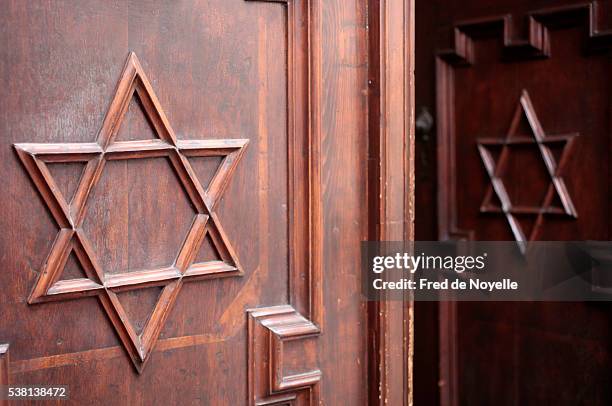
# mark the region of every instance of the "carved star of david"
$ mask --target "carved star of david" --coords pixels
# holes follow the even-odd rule
[[[16,150],[22,162],[60,229],[28,300],[29,304],[58,300],[72,299],[84,296],[98,297],[138,372],[142,372],[184,282],[209,278],[242,275],[242,268],[214,210],[248,144],[247,139],[205,140],[177,140],[154,92],[135,54],[130,53],[96,142],[84,143],[37,143],[15,144]],[[90,192],[95,188],[107,161],[145,158],[164,157],[169,159],[196,212],[194,219],[173,264],[160,269],[134,270],[119,274],[106,274],[99,264],[87,236],[82,227]],[[117,296],[117,292],[146,288],[152,286],[163,286],[153,311],[139,335],[136,331]],[[133,95],[138,96],[142,103],[144,112],[151,123],[159,139],[139,141],[114,141]],[[60,162],[82,162],[86,164],[72,200],[62,195],[46,164]],[[207,189],[202,186],[187,158],[221,156],[222,160]],[[73,251],[88,278],[60,280],[69,256]],[[196,256],[207,234],[221,259],[195,264]]]
[[[485,212],[502,213],[506,218],[515,239],[524,253],[526,247],[526,243],[537,239],[546,214],[557,214],[577,218],[577,213],[562,176],[563,171],[575,140],[578,133],[558,135],[546,135],[539,121],[527,91],[523,90],[509,129],[504,139],[481,138],[477,140],[478,149],[490,180],[480,211]],[[518,206],[513,204],[507,191],[501,176],[506,167],[511,148],[520,144],[531,144],[537,146],[550,178],[550,182],[540,206]],[[527,236],[517,218],[516,215],[529,215],[536,216],[535,222],[531,232]],[[527,119],[533,137],[518,136],[517,132],[523,113]],[[564,144],[558,163],[549,147],[555,144]],[[490,150],[491,147],[502,147],[497,163]],[[559,198],[561,206],[553,204],[555,197]],[[498,199],[501,205],[492,202],[495,195]]]

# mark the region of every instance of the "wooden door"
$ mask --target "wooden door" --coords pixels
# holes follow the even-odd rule
[[[419,56],[417,102],[435,116],[436,127],[428,142],[424,133],[418,145],[426,158],[417,170],[430,176],[429,183],[437,186],[438,211],[419,217],[417,238],[467,238],[479,240],[611,240],[610,157],[611,150],[610,93],[610,9],[609,2],[476,0],[452,3],[423,1],[418,7],[417,46]],[[438,335],[439,375],[424,367],[428,377],[419,382],[419,367],[425,360],[417,361],[417,398],[434,400],[439,380],[441,405],[611,404],[609,387],[612,381],[611,308],[607,303],[444,303],[439,306],[439,327],[424,321],[422,334]],[[417,181],[418,205],[428,211],[425,192],[428,180]],[[420,348],[433,357],[427,343],[417,344],[417,355]],[[423,306],[431,315],[434,308]]]
[[[81,1],[3,1],[0,6],[0,77],[3,83],[0,98],[1,225],[0,242],[0,385],[67,385],[72,404],[201,404],[206,405],[407,404],[410,399],[411,309],[409,303],[367,304],[360,294],[360,240],[411,237],[412,210],[410,185],[412,84],[411,1],[369,4],[361,0],[321,2],[317,0]],[[367,36],[368,24],[378,27]]]

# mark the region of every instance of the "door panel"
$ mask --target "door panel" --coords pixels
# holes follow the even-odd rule
[[[435,71],[421,88],[422,100],[436,115],[437,135],[438,207],[437,230],[440,238],[470,238],[480,240],[608,240],[610,236],[610,180],[608,176],[610,156],[609,37],[607,2],[578,3],[573,2],[469,1],[432,11],[436,4],[424,5],[431,25],[418,31],[438,41],[422,39],[429,49],[428,62]],[[444,303],[440,304],[439,349],[442,404],[609,404],[610,356],[609,305],[578,303]],[[540,135],[544,141],[545,154],[532,143]],[[491,183],[500,181],[504,188],[494,190]],[[549,153],[553,158],[548,168],[545,160]]]
[[[18,203],[6,208],[5,227],[15,231],[4,235],[5,268],[15,271],[3,274],[3,339],[10,343],[12,383],[69,382],[72,400],[103,402],[122,397],[131,403],[176,403],[180,398],[197,403],[242,404],[246,396],[247,376],[247,365],[245,309],[262,305],[288,303],[289,218],[286,56],[287,52],[286,11],[279,5],[236,2],[215,2],[84,4],[59,3],[52,8],[33,3],[14,2],[3,5],[4,39],[13,45],[4,49],[2,76],[8,82],[3,102],[3,185]],[[47,259],[58,233],[58,223],[62,230],[81,229],[104,276],[176,266],[199,215],[207,212],[189,199],[185,177],[170,155],[108,161],[88,197],[83,222],[68,228],[54,220],[34,186],[10,146],[19,143],[66,143],[61,152],[68,152],[71,143],[94,142],[104,135],[105,118],[122,110],[110,102],[121,90],[118,82],[129,50],[138,56],[160,107],[179,141],[250,139],[215,211],[227,241],[242,266],[242,274],[224,278],[212,276],[185,283],[168,310],[160,307],[152,314],[162,318],[158,342],[151,327],[136,343],[145,347],[147,333],[155,351],[145,363],[136,358],[137,375],[124,351],[132,341],[116,335],[132,327],[136,336],[143,332],[155,304],[175,297],[159,296],[161,287],[168,296],[171,284],[161,281],[160,287],[123,291],[115,296],[119,304],[104,312],[110,300],[91,297],[30,305],[25,301]],[[155,111],[140,93],[131,96],[130,112],[117,122],[116,141],[164,139],[164,131],[157,127]],[[198,177],[218,169],[204,157],[188,157]],[[63,182],[87,177],[58,167]],[[129,321],[123,323],[111,322],[122,309]],[[120,281],[116,290],[129,289]]]
[[[407,328],[401,325],[410,307],[402,305],[373,313],[360,296],[360,241],[373,229],[389,220],[368,203],[371,190],[369,167],[375,163],[368,148],[368,57],[366,2],[270,1],[207,1],[24,2],[7,0],[0,7],[1,30],[0,73],[5,88],[0,97],[0,140],[2,207],[1,307],[0,345],[0,382],[23,385],[69,385],[71,403],[112,404],[364,404],[369,399],[409,401]],[[411,166],[400,167],[396,179],[401,214],[412,191],[404,188]],[[401,13],[412,14],[407,1],[398,15],[398,41],[408,41]],[[407,107],[397,116],[409,128],[409,86],[401,90]],[[391,354],[400,354],[383,373],[371,366]],[[385,318],[399,320],[398,335],[385,334]],[[404,145],[397,155],[412,153],[401,131],[388,134]],[[377,333],[389,337],[375,346],[367,340]],[[410,236],[408,221],[396,230]],[[393,67],[403,73],[404,59]]]

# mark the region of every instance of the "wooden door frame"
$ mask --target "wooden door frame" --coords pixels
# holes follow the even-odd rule
[[[269,341],[262,347],[267,331],[272,336],[279,335],[265,324],[268,319],[282,314],[290,328],[291,339],[316,336],[324,332],[322,202],[321,115],[323,74],[322,43],[324,30],[337,27],[323,27],[321,0],[247,0],[282,3],[287,7],[288,29],[288,99],[290,152],[290,177],[293,196],[303,198],[298,202],[292,202],[290,235],[292,240],[292,254],[290,270],[290,305],[251,310],[249,314],[249,400],[257,404],[293,401],[298,391],[309,390],[311,405],[319,402],[318,385],[323,376],[318,370],[299,377],[284,377],[275,373],[282,369],[282,361],[276,358],[266,394],[255,394],[256,381],[265,371],[265,354],[256,354],[256,348],[279,354],[279,345],[285,338]],[[368,229],[363,238],[371,241],[414,240],[414,0],[365,0],[368,14],[366,32],[368,43],[368,163]],[[368,405],[410,405],[412,399],[413,305],[408,296],[404,302],[368,302]],[[298,164],[299,156],[307,156],[307,167]],[[305,283],[301,277],[304,271],[308,277]]]
[[[373,241],[414,240],[414,0],[365,0],[368,14],[366,27],[368,58],[368,148],[367,152],[368,188],[368,228],[362,239]],[[305,248],[292,254],[308,252],[306,289],[298,287],[302,284],[299,270],[291,267],[292,292],[290,296],[291,306],[278,306],[266,309],[255,309],[251,314],[253,330],[277,311],[285,312],[288,324],[299,322],[294,332],[297,338],[307,330],[309,336],[324,332],[322,294],[323,290],[322,203],[321,118],[323,67],[321,43],[324,31],[320,0],[247,0],[285,3],[287,7],[288,25],[289,119],[290,139],[296,149],[293,156],[307,156],[308,167],[293,173],[294,185],[306,184],[305,190],[294,190],[292,195],[305,197],[305,201],[293,206],[306,210],[307,214],[292,213],[293,218],[307,218],[305,229],[296,226],[294,236],[302,236],[306,241]],[[413,304],[407,296],[405,301],[369,302],[367,310],[368,332],[368,405],[412,405],[413,315]],[[318,382],[322,377],[314,372],[292,383],[296,391],[307,389],[311,391],[310,404],[318,404]],[[269,392],[282,392],[283,396],[269,401],[282,402],[287,393],[281,377],[275,376]],[[306,149],[297,134],[301,131],[307,134]],[[249,380],[262,370],[253,364]]]
[[[369,57],[368,81],[369,109],[368,117],[369,147],[369,176],[368,199],[370,218],[368,240],[391,241],[414,240],[414,33],[414,0],[370,0],[368,10],[368,35]],[[414,308],[410,297],[401,302],[393,301],[370,302],[368,309],[369,337],[369,405],[412,405],[413,381],[413,328]]]

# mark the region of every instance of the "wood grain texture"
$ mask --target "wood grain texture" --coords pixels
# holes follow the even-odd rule
[[[320,118],[320,92],[318,88],[321,82],[319,50],[321,46],[319,35],[321,21],[319,1],[287,1],[285,5],[287,18],[288,116],[289,156],[290,223],[289,228],[291,255],[289,265],[290,280],[289,291],[292,306],[281,305],[267,309],[272,313],[287,312],[293,314],[285,322],[290,328],[297,318],[312,328],[307,336],[317,336],[323,327],[323,284],[321,259],[323,239],[321,226],[322,218],[322,186],[321,135],[318,122]],[[308,389],[307,402],[314,405],[319,403],[319,391],[315,385],[321,378],[321,370],[316,370],[309,373],[286,377],[282,377],[282,338],[264,322],[249,322],[249,404],[268,404],[275,401],[277,393],[290,391],[298,393]],[[275,371],[267,387],[259,385],[260,376],[267,376],[266,366],[268,361],[259,361],[269,352],[277,353],[278,365],[269,364]],[[265,344],[258,343],[256,328],[259,323],[268,330],[276,338]],[[250,310],[250,318],[265,317],[267,311],[262,311],[259,317],[259,310]],[[300,337],[299,329],[290,336]],[[253,353],[261,351],[265,354]]]
[[[290,305],[256,309],[249,311],[249,389],[249,404],[258,405],[276,401],[277,396],[289,391],[297,398],[307,392],[307,404],[317,404],[319,399],[318,386],[322,374],[319,369],[308,369],[286,375],[284,362],[285,354],[284,347],[286,342],[306,339],[317,336],[321,333],[318,327],[295,311]],[[317,354],[310,351],[300,351],[299,365],[317,360]]]
[[[15,148],[27,171],[57,223],[61,227],[42,271],[28,299],[30,304],[53,300],[65,300],[93,294],[98,297],[138,371],[142,372],[184,282],[204,278],[242,275],[243,271],[216,214],[213,210],[225,189],[248,143],[247,139],[219,140],[196,140],[178,141],[135,54],[130,53],[117,86],[115,95],[105,118],[96,143],[50,144],[18,143]],[[94,190],[107,160],[134,159],[160,156],[168,156],[197,213],[172,266],[158,269],[133,271],[109,275],[99,265],[94,252],[82,228],[89,192]],[[141,289],[155,285],[164,286],[154,309],[141,332],[137,333],[117,295],[119,291]],[[147,118],[152,124],[159,139],[139,141],[114,141],[118,130],[124,119],[127,108],[135,93],[142,102]],[[70,200],[63,196],[46,166],[47,162],[80,162],[84,160],[86,164],[74,197]],[[220,156],[223,160],[207,188],[203,188],[187,157]],[[208,234],[222,260],[195,264],[195,257]],[[88,278],[63,280],[62,276],[68,257],[73,251]]]
[[[0,48],[0,75],[10,79],[0,98],[1,185],[13,199],[0,199],[1,224],[8,232],[0,236],[0,245],[7,247],[0,282],[6,292],[0,301],[7,314],[0,321],[0,339],[11,343],[11,380],[20,384],[68,382],[73,402],[97,404],[272,404],[277,405],[334,404],[367,404],[384,384],[387,401],[410,402],[410,305],[388,306],[384,342],[370,342],[371,313],[360,295],[360,242],[369,238],[373,223],[410,237],[412,217],[410,179],[412,160],[411,94],[412,60],[410,4],[387,3],[386,18],[393,21],[393,43],[369,47],[369,1],[290,0],[286,1],[198,0],[184,2],[117,0],[107,2],[64,0],[53,4],[9,1],[0,5],[0,38],[13,46]],[[367,112],[378,96],[368,87],[369,58],[380,49],[399,50],[385,65],[393,71],[385,86],[394,96],[383,102],[390,113],[383,119]],[[389,155],[372,153],[368,123],[392,121]],[[136,78],[132,97],[116,97],[114,86],[128,52],[137,53],[140,67],[129,63],[118,90],[130,92],[132,78],[146,71],[149,87]],[[373,184],[384,185],[385,179],[370,173],[370,165],[386,167],[385,214],[369,204]],[[384,383],[370,373],[374,354],[385,356]],[[37,284],[46,263],[58,278],[48,285]],[[131,368],[126,346],[139,365],[144,354],[147,368]],[[30,306],[25,298],[35,285],[34,296],[45,302]],[[95,134],[115,134],[112,140],[95,141]],[[214,176],[218,165],[227,177]],[[155,308],[173,306],[167,314]],[[272,360],[273,369],[259,361]],[[402,81],[401,90],[391,83]]]
[[[436,15],[434,3],[420,3],[425,20],[419,31],[423,53],[421,102],[436,113],[437,151],[421,150],[424,159],[436,162],[438,212],[422,222],[435,227],[440,239],[519,240],[608,239],[610,206],[607,195],[609,181],[597,181],[595,174],[608,171],[609,153],[608,82],[610,36],[609,5],[605,2],[577,2],[569,1],[513,2],[500,1],[495,4],[473,1],[450,7]],[[506,404],[525,403],[608,403],[609,395],[596,389],[609,380],[607,341],[609,336],[608,321],[602,310],[583,303],[496,304],[492,305],[440,303],[438,308],[439,324],[423,334],[438,336],[438,354],[431,354],[423,341],[420,365],[438,357],[440,361],[438,375],[421,389],[419,399],[435,399],[443,405],[501,402]],[[552,368],[559,356],[545,350],[548,346],[561,350],[568,369],[600,381],[596,384],[584,384],[579,391],[570,374],[561,373],[534,384],[531,368]],[[565,339],[570,332],[588,329],[591,342],[579,341],[570,347]],[[555,311],[577,321],[572,327],[562,328],[549,317]],[[473,339],[484,330],[494,338],[488,343]],[[509,365],[502,371],[488,372],[492,363]],[[500,215],[504,206],[512,211],[510,220]],[[489,190],[492,177],[500,193]],[[501,347],[512,348],[509,354],[500,354]],[[536,142],[537,134],[551,143]],[[427,229],[420,238],[432,238]],[[515,131],[518,135],[511,140],[507,135]],[[534,203],[516,203],[532,198]]]
[[[370,1],[369,18],[369,45],[370,53],[369,90],[372,95],[369,101],[369,133],[370,153],[368,203],[374,214],[369,223],[368,239],[375,241],[410,241],[414,239],[414,36],[414,1]],[[392,301],[368,302],[369,341],[373,347],[369,355],[369,404],[412,404],[412,374],[413,306],[408,294],[403,302]],[[400,341],[404,343],[402,347],[392,344]],[[398,380],[402,382],[401,389],[397,384]]]
[[[546,135],[538,119],[537,115],[527,91],[523,91],[505,138],[501,140],[494,138],[479,138],[477,141],[479,153],[491,181],[491,185],[487,190],[480,208],[482,213],[503,213],[507,220],[515,239],[524,253],[527,248],[527,242],[537,240],[543,224],[545,214],[561,214],[576,218],[577,213],[562,176],[563,171],[571,152],[575,137],[579,134],[555,135]],[[502,176],[505,172],[512,146],[516,145],[536,147],[546,168],[550,181],[546,188],[544,198],[539,205],[520,205],[513,202],[507,190]],[[517,219],[515,215],[537,215],[534,225],[528,235]],[[527,118],[531,132],[530,136],[522,136],[518,134],[518,127],[522,118]],[[551,150],[551,146],[559,143],[563,145],[561,153],[557,161]],[[495,159],[490,149],[497,146],[501,147],[499,158]],[[492,199],[495,194],[500,204],[495,204]],[[556,206],[557,197],[562,207]]]

